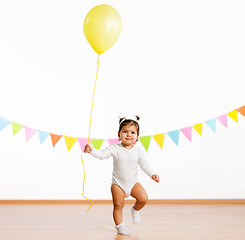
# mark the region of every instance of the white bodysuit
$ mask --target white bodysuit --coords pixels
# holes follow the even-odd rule
[[[138,166],[139,164],[143,171],[151,177],[155,173],[151,167],[146,159],[142,148],[135,144],[132,149],[127,149],[123,147],[121,143],[118,144],[113,144],[109,146],[103,150],[98,150],[94,148],[92,150],[91,155],[99,159],[106,159],[112,156],[113,158],[113,164],[112,183],[117,185],[122,188],[125,193],[125,197],[129,196],[133,187],[138,180]]]

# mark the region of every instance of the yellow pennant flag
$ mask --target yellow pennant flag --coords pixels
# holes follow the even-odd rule
[[[162,150],[164,141],[165,135],[166,134],[157,134],[153,136],[153,137],[158,144],[161,148]]]
[[[68,151],[69,152],[72,147],[77,140],[78,138],[71,137],[65,136],[64,136]]]
[[[200,134],[198,135],[202,136],[203,123],[198,123],[200,124],[196,124],[192,127]]]
[[[238,123],[237,110],[232,110],[234,111],[229,112],[227,115],[232,118],[232,119]]]

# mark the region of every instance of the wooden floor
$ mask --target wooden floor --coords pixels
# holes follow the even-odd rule
[[[112,218],[112,204],[95,204],[86,214],[86,211],[89,205],[83,204],[0,204],[0,240],[6,240],[15,239],[22,240],[62,240],[66,239],[73,240],[125,240],[129,239],[136,240],[151,240],[155,239],[168,240],[237,240],[245,240],[245,204],[148,204],[143,210],[141,214],[142,222],[137,225],[133,225],[130,213],[131,204],[126,205],[124,211],[124,221],[132,231],[131,236],[125,236],[117,235],[114,226]]]

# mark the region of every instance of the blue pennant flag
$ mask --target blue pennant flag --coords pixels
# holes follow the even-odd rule
[[[178,147],[179,137],[179,132],[181,131],[177,130],[175,131],[168,132],[168,134],[170,137]]]
[[[11,121],[8,120],[4,118],[0,117],[0,131],[6,127]]]
[[[46,138],[50,135],[50,133],[42,131],[38,131],[39,134],[40,144],[42,144]]]
[[[214,133],[216,130],[216,119],[212,119],[207,121],[206,120],[206,124],[213,130]]]

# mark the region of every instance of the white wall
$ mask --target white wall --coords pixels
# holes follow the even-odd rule
[[[83,21],[89,9],[104,2],[115,7],[121,16],[123,25],[121,36],[115,45],[101,56],[101,61],[96,92],[91,134],[91,138],[116,138],[118,128],[118,114],[141,114],[141,136],[152,135],[182,128],[217,117],[244,105],[245,55],[244,11],[245,5],[244,1],[219,0],[205,1],[158,0],[148,1],[62,1],[52,0],[39,2],[23,0],[19,1],[2,2],[0,9],[0,116],[29,127],[53,133],[77,137],[87,137],[93,87],[96,69],[96,54],[87,42],[83,33]],[[228,129],[217,123],[216,134],[205,125],[202,138],[194,130],[192,144],[181,134],[178,148],[167,135],[162,151],[152,139],[148,154],[152,166],[158,171],[162,183],[156,184],[141,172],[140,177],[151,199],[222,198],[245,198],[245,160],[244,155],[245,133],[245,118],[238,113],[238,123],[228,117]],[[63,137],[53,149],[50,138],[40,145],[37,133],[26,143],[23,129],[13,137],[11,124],[0,132],[0,199],[81,199],[83,174],[80,156],[81,150],[78,143],[68,152]],[[85,196],[92,199],[110,199],[110,187],[112,160],[100,161],[85,154],[86,181],[85,186]],[[102,147],[106,147],[106,141]]]

